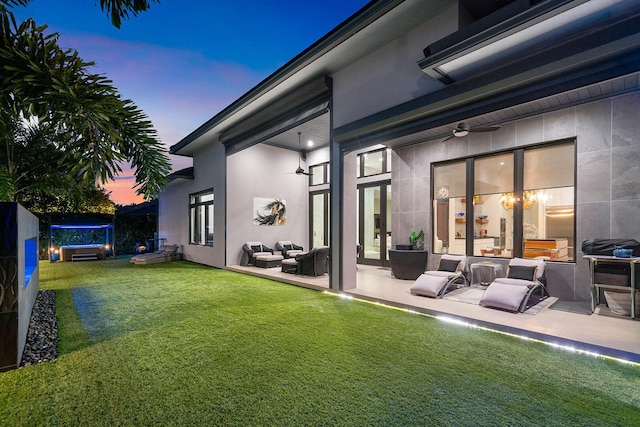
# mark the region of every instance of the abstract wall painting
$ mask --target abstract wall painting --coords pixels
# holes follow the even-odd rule
[[[254,216],[253,221],[254,225],[269,225],[282,226],[286,224],[286,202],[284,199],[264,198],[255,197],[253,203]]]

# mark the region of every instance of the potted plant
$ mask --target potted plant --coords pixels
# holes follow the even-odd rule
[[[417,232],[415,230],[410,233],[409,239],[410,243],[414,249],[419,250],[423,250],[424,248],[424,232],[421,228],[421,230]]]

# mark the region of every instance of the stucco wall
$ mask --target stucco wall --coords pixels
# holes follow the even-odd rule
[[[32,309],[39,290],[39,271],[37,261],[37,243],[39,231],[39,222],[37,218],[17,203],[0,203],[0,266],[0,331],[0,371],[16,368],[20,362],[25,345]],[[32,260],[35,264],[30,280],[25,282],[25,239],[35,239],[35,246]]]
[[[397,105],[441,88],[443,84],[425,75],[417,64],[419,60],[424,59],[423,49],[432,43],[457,30],[458,8],[456,4],[411,30],[388,44],[333,74],[334,94],[333,126],[337,127]]]
[[[308,232],[308,176],[294,174],[298,164],[298,152],[282,149],[262,144],[260,144],[227,157],[228,170],[227,187],[229,196],[227,202],[227,241],[228,265],[236,265],[240,262],[243,244],[248,241],[259,241],[272,248],[277,240],[289,240],[309,249]],[[281,199],[286,200],[286,214],[287,220],[285,226],[276,226],[254,225],[253,220],[255,214],[253,207],[254,197]],[[302,167],[306,169],[306,165],[302,162]]]
[[[160,238],[166,238],[166,244],[180,244],[186,260],[222,268],[225,266],[225,245],[226,191],[226,167],[224,146],[218,143],[212,142],[193,156],[194,180],[179,179],[168,184],[159,197],[158,233]],[[214,192],[214,242],[212,246],[189,245],[189,195],[212,188]]]
[[[413,230],[423,228],[426,234],[425,243],[431,243],[430,164],[436,162],[569,137],[577,137],[576,226],[576,263],[549,262],[547,273],[549,291],[553,296],[573,300],[586,300],[590,299],[588,265],[582,258],[580,244],[584,238],[633,238],[640,241],[640,125],[638,118],[640,108],[640,93],[633,93],[504,124],[499,131],[488,133],[471,133],[467,137],[443,142],[436,140],[398,149],[393,152],[393,173],[392,215],[393,229],[401,236],[407,235]],[[429,261],[434,264],[438,258],[431,256]]]
[[[33,306],[37,297],[39,290],[39,269],[37,265],[31,276],[29,283],[25,283],[25,239],[36,239],[36,251],[39,246],[37,244],[39,233],[39,221],[37,217],[20,205],[18,205],[18,313],[18,354],[20,360],[25,346]]]

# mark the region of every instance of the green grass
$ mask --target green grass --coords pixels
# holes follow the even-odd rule
[[[60,330],[59,357],[53,361],[0,374],[0,425],[44,425],[121,426],[160,425],[321,425],[332,426],[385,425],[469,425],[638,425],[640,421],[640,368],[613,361],[567,353],[544,345],[489,332],[447,324],[430,318],[248,276],[184,262],[131,266],[126,258],[100,262],[41,264],[41,289],[56,289]]]

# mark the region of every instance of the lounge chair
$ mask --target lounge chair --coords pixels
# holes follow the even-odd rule
[[[452,255],[446,254],[441,256],[437,269],[423,272],[416,280],[410,289],[411,294],[438,298],[442,297],[454,285],[465,285],[468,283],[467,276],[467,257],[463,255]]]
[[[157,251],[150,253],[145,253],[136,255],[131,258],[130,262],[136,264],[147,264],[171,261],[182,259],[182,253],[179,252],[179,245],[164,245],[159,247]]]
[[[275,250],[281,252],[284,258],[293,258],[297,255],[303,253],[304,250],[302,246],[296,245],[289,241],[278,241],[275,246]]]
[[[546,282],[545,275],[545,261],[542,259],[532,259],[514,258],[510,260],[507,272],[507,277],[503,278],[496,278],[488,287],[481,298],[479,305],[517,312],[524,312],[529,305],[529,301],[532,295],[536,292],[540,292],[541,299],[549,295],[544,283]]]

